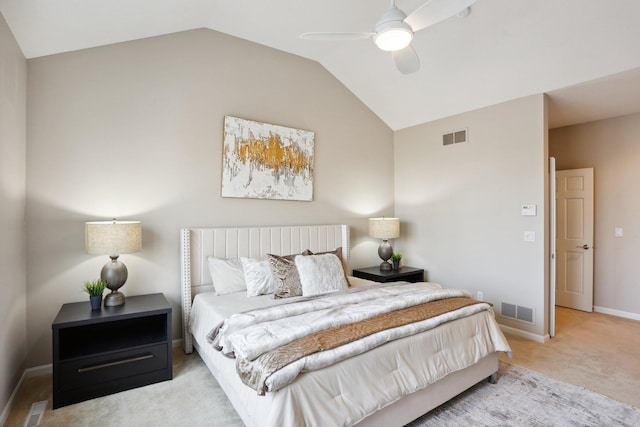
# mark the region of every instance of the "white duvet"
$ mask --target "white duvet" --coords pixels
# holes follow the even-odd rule
[[[217,334],[215,344],[224,353],[251,360],[263,353],[294,340],[308,335],[314,332],[366,319],[384,313],[447,297],[472,297],[468,292],[454,289],[444,289],[430,283],[409,283],[404,282],[356,288],[345,292],[333,293],[309,299],[286,300],[281,304],[262,309],[255,309],[240,313],[236,313],[225,319]],[[484,309],[491,308],[486,303]]]
[[[212,327],[233,313],[281,303],[270,296],[248,298],[241,293],[218,296],[212,293],[197,295],[191,313],[190,326],[199,352],[224,389],[248,426],[351,426],[403,397],[422,389],[450,374],[475,364],[488,355],[497,351],[511,352],[509,346],[498,326],[491,311],[482,311],[465,318],[445,323],[422,333],[393,341],[375,349],[318,370],[305,373],[278,391],[261,396],[240,381],[234,369],[235,362],[212,348],[205,337]],[[438,285],[430,285],[436,290]]]
[[[227,354],[233,354],[244,367],[259,356],[299,338],[304,337],[316,332],[359,321],[379,315],[436,300],[454,297],[472,297],[467,291],[440,288],[428,283],[404,283],[400,284],[386,284],[351,290],[345,293],[333,293],[320,297],[232,315],[221,324],[214,332],[216,348]],[[425,331],[447,322],[491,309],[490,304],[482,303],[469,306],[418,322],[382,331],[333,349],[308,355],[261,379],[255,386],[259,394],[278,390],[294,381],[300,373],[321,369],[389,342]]]

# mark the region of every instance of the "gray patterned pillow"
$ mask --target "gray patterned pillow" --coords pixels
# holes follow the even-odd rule
[[[273,278],[275,282],[275,287],[274,298],[284,298],[298,296],[302,296],[302,287],[297,269],[295,263],[295,257],[300,255],[277,256],[279,255],[268,254],[269,261]]]

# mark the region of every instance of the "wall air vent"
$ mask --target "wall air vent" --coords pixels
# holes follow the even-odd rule
[[[534,319],[534,309],[513,304],[502,302],[501,305],[501,315],[506,317],[532,324],[534,324],[533,317]]]
[[[467,133],[467,129],[459,129],[442,135],[443,146],[452,145],[456,143],[468,142]]]
[[[507,317],[516,318],[516,305],[502,302],[501,315]]]

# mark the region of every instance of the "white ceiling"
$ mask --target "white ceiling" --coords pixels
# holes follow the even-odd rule
[[[550,95],[550,126],[556,127],[636,112],[640,112],[640,0],[477,0],[467,18],[452,18],[417,33],[412,43],[422,62],[419,73],[404,76],[396,70],[389,54],[378,50],[371,40],[331,42],[300,40],[298,34],[310,31],[369,31],[389,6],[389,0],[0,0],[0,10],[27,58],[32,58],[197,28],[208,28],[318,61],[394,130],[533,94],[546,93]],[[426,0],[397,0],[396,5],[408,14]]]

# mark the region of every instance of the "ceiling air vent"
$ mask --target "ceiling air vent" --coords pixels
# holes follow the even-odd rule
[[[467,142],[467,129],[459,129],[461,130],[456,130],[443,135],[443,146],[450,145],[457,143]]]

